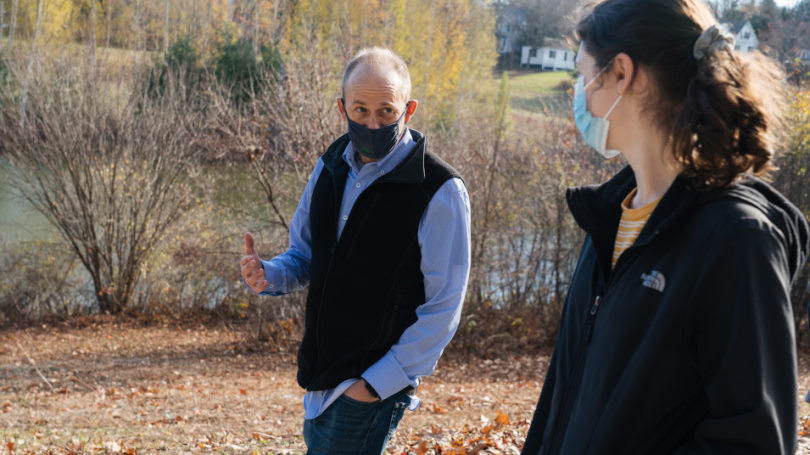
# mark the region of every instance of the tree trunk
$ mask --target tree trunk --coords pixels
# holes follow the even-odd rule
[[[260,0],[254,0],[254,13],[253,36],[253,43],[254,51],[258,56],[259,50],[259,32],[261,17],[261,5]]]
[[[136,43],[135,45],[136,51],[143,51],[143,44],[141,22],[141,0],[135,0],[135,16],[134,14]],[[136,64],[139,60],[139,52],[134,52],[133,54],[136,59]]]
[[[271,41],[275,44],[276,42],[276,20],[278,16],[279,0],[273,0],[273,14],[271,19],[270,30],[269,32]]]
[[[107,9],[107,13],[106,36],[106,47],[108,50],[111,45],[111,28],[112,6],[113,0],[108,0]]]
[[[210,0],[208,2],[208,6],[206,14],[204,18],[204,33],[203,52],[202,56],[203,66],[205,67],[206,65],[208,53],[209,29],[211,17],[211,12],[212,8]]]
[[[42,18],[43,0],[39,0],[38,5],[34,38],[31,44],[31,46],[27,71],[23,86],[23,91],[19,111],[19,116],[20,124],[24,126],[26,106],[28,95],[30,80],[33,75],[33,68],[38,39],[40,35]]]
[[[12,12],[10,29],[9,38],[9,49],[12,49],[14,39],[16,30],[17,19],[18,9],[19,0],[12,0]]]
[[[5,4],[5,1],[1,0],[0,1],[0,50],[2,50],[2,40],[4,33],[4,20],[5,12],[4,8]]]
[[[88,67],[88,81],[91,87],[94,81],[96,62],[96,23],[95,19],[96,13],[96,0],[91,0],[90,34],[90,43]]]
[[[183,0],[183,4],[182,19],[181,24],[183,28],[183,37],[187,37],[189,35],[188,14],[188,6],[189,0]],[[177,40],[177,34],[175,38]],[[180,26],[177,30],[179,31]]]
[[[234,11],[234,0],[227,0],[227,23],[229,23],[233,21]]]
[[[169,44],[169,20],[170,4],[169,0],[165,0],[165,8],[166,6],[165,15],[165,25],[164,48],[164,52],[168,54]]]

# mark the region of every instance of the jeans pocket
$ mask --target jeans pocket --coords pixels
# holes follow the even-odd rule
[[[361,401],[353,399],[349,397],[343,394],[337,399],[354,406],[369,408],[380,404],[382,402],[379,400],[369,402]]]

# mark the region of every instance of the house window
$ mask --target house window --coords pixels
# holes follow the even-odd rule
[[[549,52],[549,58],[551,59],[555,59],[556,57],[556,51],[552,51],[554,50],[550,51]]]
[[[750,39],[751,35],[750,32],[745,32],[743,36],[743,39],[747,39],[746,40]]]
[[[564,61],[568,62],[567,61],[567,52],[564,52]]]
[[[740,50],[740,46],[739,45],[735,45],[735,50],[739,51]]]
[[[539,49],[535,48],[531,50],[530,57],[532,58],[536,58],[538,57]]]
[[[754,51],[754,47],[753,46],[749,46],[748,48],[748,52],[752,52]]]

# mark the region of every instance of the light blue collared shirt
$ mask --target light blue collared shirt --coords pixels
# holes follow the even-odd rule
[[[416,386],[418,378],[432,374],[443,350],[452,338],[458,326],[469,275],[470,263],[470,207],[468,193],[462,181],[454,178],[446,182],[432,198],[419,224],[418,237],[422,255],[421,270],[424,276],[426,302],[416,309],[418,320],[405,331],[395,345],[379,360],[360,375],[385,399],[409,386]],[[269,261],[262,261],[268,285],[262,295],[279,296],[307,286],[310,278],[311,246],[310,207],[313,190],[323,169],[323,162],[319,159],[308,182],[290,226],[290,245],[289,250]],[[410,153],[416,145],[409,129],[392,152],[380,161],[361,165],[351,142],[342,155],[350,169],[343,196],[337,229],[340,236],[353,206],[360,194],[378,178],[394,170]],[[359,378],[354,378],[345,381],[332,390],[307,392],[304,398],[305,419],[317,418]],[[414,396],[408,409],[414,410],[419,406],[420,400]]]

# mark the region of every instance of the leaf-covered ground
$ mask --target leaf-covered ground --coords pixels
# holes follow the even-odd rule
[[[301,431],[303,415],[301,401],[303,393],[295,383],[294,353],[265,347],[254,348],[226,326],[156,325],[143,326],[122,320],[88,320],[82,323],[0,331],[0,453],[18,454],[39,453],[194,453],[304,453]],[[426,380],[419,393],[423,403],[416,412],[406,414],[388,451],[394,454],[519,454],[539,392],[548,357],[509,357],[497,360],[441,361],[435,375]],[[810,386],[807,358],[802,358],[799,390],[806,391]],[[800,407],[799,424],[805,435],[810,428],[807,406]],[[802,436],[799,453],[810,453],[810,440]]]

